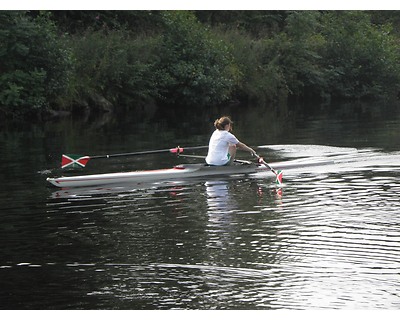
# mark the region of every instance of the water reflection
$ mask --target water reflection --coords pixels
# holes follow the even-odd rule
[[[228,212],[234,212],[237,208],[237,203],[234,198],[230,195],[228,186],[228,181],[214,180],[216,181],[206,181],[205,184],[207,196],[208,212],[211,220],[215,220],[212,217],[213,214],[220,214]],[[217,217],[216,221],[220,220]]]
[[[238,204],[233,195],[230,194],[228,181],[218,180],[205,182],[208,220],[207,229],[208,235],[209,233],[207,247],[219,247],[225,249],[229,246],[229,242],[232,236],[234,227],[234,216],[238,209]]]

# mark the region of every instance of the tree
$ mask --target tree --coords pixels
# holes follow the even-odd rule
[[[350,98],[377,97],[399,90],[400,70],[400,54],[397,48],[397,42],[391,33],[391,28],[387,25],[376,26],[371,23],[369,14],[357,11],[345,11],[341,12],[330,12],[323,14],[322,33],[326,40],[326,45],[324,55],[324,62],[332,96]]]
[[[55,26],[48,18],[48,14],[41,14],[33,20],[23,12],[5,11],[0,11],[0,104],[5,112],[17,115],[28,113],[32,110],[42,111],[63,92],[68,82],[68,74],[70,67],[70,53],[63,45]]]
[[[199,22],[193,14],[189,12],[178,11],[178,12],[163,12],[164,32],[163,41],[160,53],[160,60],[157,71],[162,95],[165,103],[169,104],[189,106],[199,106],[214,105],[228,100],[235,82],[236,76],[233,60],[228,48],[225,43],[214,38],[207,28]]]

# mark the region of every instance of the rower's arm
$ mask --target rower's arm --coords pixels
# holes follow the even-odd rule
[[[242,150],[250,152],[252,155],[257,153],[253,150],[253,149],[249,147],[245,144],[241,142],[238,142],[236,145],[236,147]]]

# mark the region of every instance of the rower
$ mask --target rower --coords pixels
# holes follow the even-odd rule
[[[211,136],[209,143],[208,154],[206,158],[206,163],[209,165],[222,166],[227,165],[231,165],[234,161],[237,149],[239,149],[250,152],[253,155],[257,153],[254,150],[238,140],[231,132],[233,123],[229,116],[223,116],[215,121],[214,124],[215,130]]]

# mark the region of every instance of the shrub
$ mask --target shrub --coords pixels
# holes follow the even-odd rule
[[[168,104],[188,106],[201,106],[214,105],[226,101],[230,98],[237,74],[229,48],[224,42],[215,38],[205,26],[200,23],[192,13],[180,11],[176,12],[163,12],[164,32],[157,72],[159,76],[161,92],[165,103]]]
[[[0,103],[4,111],[16,115],[22,115],[27,113],[31,110],[44,111],[56,97],[63,92],[68,82],[70,57],[69,51],[65,49],[53,23],[49,20],[47,14],[42,14],[32,19],[22,12],[6,11],[0,11],[0,68],[1,72],[0,81]]]
[[[340,97],[353,97],[357,98],[382,96],[391,92],[399,91],[399,64],[400,58],[396,42],[390,32],[390,26],[385,25],[377,26],[371,24],[369,15],[356,11],[324,13],[323,24],[322,33],[326,40],[325,57],[325,67],[329,76],[329,87],[333,96]]]
[[[102,96],[114,106],[128,106],[153,99],[157,96],[157,89],[154,84],[156,81],[154,73],[154,64],[156,60],[154,53],[159,41],[157,37],[132,37],[129,32],[121,30],[102,30],[96,31],[88,30],[82,35],[73,36],[70,41],[70,45],[73,50],[75,63],[74,74],[69,89],[70,95],[64,103],[83,105],[93,103],[95,96]]]

